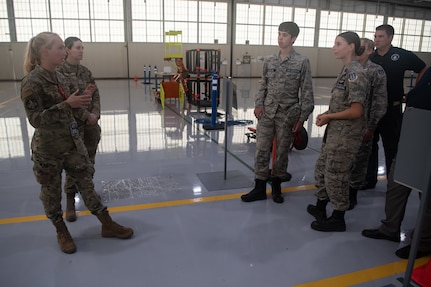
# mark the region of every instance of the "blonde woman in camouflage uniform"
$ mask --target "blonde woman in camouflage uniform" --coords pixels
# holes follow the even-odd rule
[[[78,90],[72,94],[69,93],[64,76],[56,71],[56,67],[61,65],[66,55],[63,41],[57,34],[49,32],[42,32],[28,41],[24,62],[24,69],[27,74],[23,79],[21,85],[21,98],[24,105],[29,122],[35,129],[31,145],[32,153],[33,169],[36,179],[41,185],[40,197],[47,217],[51,220],[57,231],[57,238],[60,249],[67,254],[76,252],[76,246],[63,220],[61,202],[62,189],[61,184],[63,169],[74,179],[86,206],[102,223],[101,236],[106,237],[115,237],[128,240],[133,234],[133,229],[116,224],[108,214],[107,207],[102,204],[98,195],[95,191],[93,181],[94,167],[88,156],[86,148],[79,134],[77,123],[73,115],[73,110],[81,108],[86,109],[91,103],[91,94],[85,94],[78,96]]]
[[[368,85],[368,79],[362,66],[355,60],[356,56],[361,55],[365,49],[360,44],[360,37],[355,32],[344,32],[337,36],[332,49],[336,59],[340,59],[343,64],[343,68],[334,85],[328,111],[317,116],[316,121],[317,126],[327,125],[320,155],[316,163],[315,171],[317,204],[308,206],[307,211],[317,219],[310,224],[312,229],[320,231],[346,231],[344,215],[349,206],[349,177],[351,168],[357,152],[361,144],[366,125],[364,110]],[[326,211],[326,205],[330,200],[333,211],[331,217],[327,218]]]
[[[64,41],[67,55],[63,64],[57,68],[59,72],[66,76],[68,82],[69,90],[74,91],[79,90],[79,94],[83,93],[89,84],[95,84],[95,81],[90,70],[84,66],[79,64],[83,57],[83,51],[84,49],[82,41],[76,37],[69,37]],[[80,109],[74,113],[75,118],[78,124],[79,129],[89,156],[90,161],[94,164],[97,149],[101,136],[101,130],[98,121],[100,118],[100,98],[99,91],[96,86],[92,96],[92,100],[87,109]],[[75,201],[75,195],[77,191],[76,185],[67,172],[64,187],[64,191],[67,197],[66,208],[66,220],[72,222],[76,220]]]
[[[353,209],[357,202],[357,192],[362,186],[366,177],[368,165],[368,161],[372,151],[373,137],[378,124],[381,118],[385,115],[387,107],[386,73],[381,66],[372,62],[369,58],[374,52],[374,43],[372,40],[365,38],[361,38],[361,44],[365,49],[364,53],[357,57],[358,62],[364,67],[369,83],[365,107],[365,114],[367,121],[367,125],[361,146],[355,158],[350,176],[349,197],[349,210]]]
[[[276,149],[276,157],[273,165],[271,177],[272,185],[272,197],[275,203],[285,202],[281,190],[282,179],[287,177],[288,154],[295,132],[300,130],[314,108],[314,102],[310,64],[308,59],[294,50],[293,45],[299,33],[299,27],[294,22],[284,22],[279,25],[278,42],[280,49],[278,53],[266,59],[264,64],[261,84],[255,102],[255,108],[254,113],[258,121],[256,132],[255,175],[255,188],[240,198],[245,202],[249,202],[266,199],[266,185],[269,175],[269,166],[272,148]],[[276,139],[276,146],[272,147],[274,135]]]

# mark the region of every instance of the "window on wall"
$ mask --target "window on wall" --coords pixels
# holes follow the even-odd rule
[[[269,6],[265,6],[265,17],[264,40],[264,45],[278,45],[277,34],[278,36],[278,28],[280,23],[289,21],[293,21],[300,27],[300,33],[294,45],[312,47],[314,44],[314,37],[316,13],[315,9],[296,8],[279,6]]]
[[[79,5],[78,1],[76,0],[74,1],[69,1],[69,3],[63,5],[63,1],[52,1],[51,6],[52,15],[54,16],[52,19],[52,31],[57,33],[62,36],[66,37],[71,36],[75,36],[79,37],[82,41],[87,42],[92,42],[91,32],[90,13],[88,5]]]
[[[364,37],[373,40],[374,38],[375,28],[383,23],[384,17],[381,15],[360,14],[356,13],[343,13],[342,19],[342,28],[340,32],[348,31],[352,31],[357,33],[359,37],[363,38]]]
[[[341,12],[327,11],[321,11],[320,28],[319,32],[318,47],[333,47],[334,43],[336,37],[340,32]]]
[[[269,6],[269,5],[265,7],[265,17],[264,40],[264,45],[278,45],[278,30],[280,23],[288,21],[293,21],[292,17],[293,13],[293,9],[291,7],[275,6]]]
[[[216,40],[220,44],[227,44],[227,17],[228,13],[227,8],[227,3],[223,2],[205,2],[201,1],[199,4],[199,43],[215,43]]]
[[[92,42],[125,42],[124,31],[124,23],[123,0],[89,0],[90,11],[92,28],[91,30],[92,34]],[[82,2],[87,2],[86,0],[82,0]]]
[[[135,42],[164,42],[163,36],[166,31],[182,31],[182,41],[186,43],[214,43],[215,40],[222,44],[227,44],[227,2],[189,1],[165,0],[164,3],[158,0],[149,0],[145,1],[137,0],[132,0],[132,40]]]
[[[300,28],[300,33],[295,43],[295,45],[299,46],[312,47],[314,46],[315,31],[316,11],[315,9],[295,8],[294,16],[294,20]]]
[[[350,31],[356,32],[359,36],[359,37],[363,37],[364,23],[365,14],[353,13],[342,13],[342,23],[341,32]]]
[[[57,33],[63,38],[74,35],[86,42],[122,42],[126,41],[125,33],[126,15],[130,14],[131,40],[135,42],[143,42],[164,43],[164,33],[171,30],[182,31],[182,42],[187,43],[198,43],[213,44],[216,39],[219,44],[227,44],[228,25],[232,24],[228,18],[228,8],[230,1],[224,0],[68,0],[2,0],[0,4],[0,42],[9,42],[15,38],[19,41],[26,42],[35,35],[44,31],[52,31]],[[329,11],[283,6],[275,4],[253,4],[247,3],[236,3],[235,36],[235,44],[268,45],[277,45],[278,25],[285,21],[295,21],[301,29],[295,45],[313,47],[316,42],[319,47],[332,47],[336,36],[341,32],[349,30],[357,32],[359,36],[374,39],[375,27],[383,24],[385,17],[381,15]],[[386,22],[396,29],[392,45],[415,51],[431,52],[431,21],[393,17],[389,17]],[[14,15],[8,15],[8,2],[13,2]],[[9,25],[14,20],[16,35],[10,35],[11,31]],[[130,2],[130,11],[124,11],[124,3]],[[267,0],[259,2],[278,3],[281,1]],[[316,19],[320,19],[319,25],[316,24]]]
[[[164,0],[164,9],[165,31],[175,30],[176,31],[182,31],[182,39],[184,43],[198,43],[198,21],[197,17],[198,13],[198,1],[174,0]]]
[[[395,18],[388,18],[388,24],[394,27],[394,31],[395,31],[392,43],[392,45],[398,47],[402,47],[401,44],[401,36],[403,29],[403,18],[397,18],[393,17]]]
[[[50,27],[49,17],[48,0],[32,0],[30,3],[30,0],[15,0],[14,5],[15,21],[17,36],[17,41],[22,41],[26,42],[35,35],[41,32],[46,31],[51,31],[51,25]]]
[[[422,35],[423,22],[422,20],[410,19],[405,19],[404,25],[403,38],[403,48],[413,51],[419,51],[421,46],[421,37],[422,39],[421,33]]]
[[[365,30],[364,37],[365,37],[371,40],[374,40],[375,28],[380,25],[383,24],[384,20],[384,17],[381,15],[371,15],[367,14],[365,20]]]
[[[52,31],[57,33],[62,37],[67,37],[71,35],[77,36],[84,41],[93,42],[124,42],[124,21],[123,0],[117,0],[55,0],[14,0],[15,17],[17,36],[17,41],[27,41],[32,37],[37,34],[44,31]]]
[[[9,28],[8,15],[6,1],[1,1],[0,6],[0,42],[9,42],[10,40]]]
[[[419,49],[423,52],[431,52],[431,21],[424,21],[423,37],[422,40],[421,49]]]
[[[157,0],[148,0],[144,1],[140,0],[132,0],[131,5],[133,8],[131,12],[132,24],[132,42],[156,42],[160,43],[163,42],[163,6],[161,1]]]
[[[263,5],[237,4],[236,9],[236,35],[235,44],[241,44],[262,45],[263,21]]]

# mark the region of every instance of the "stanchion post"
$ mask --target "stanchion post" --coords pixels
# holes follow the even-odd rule
[[[145,64],[144,67],[144,85],[147,81],[147,68]]]
[[[211,123],[214,128],[216,126],[217,112],[217,83],[218,79],[217,71],[213,71],[212,74],[212,90],[211,94],[212,108]]]
[[[157,66],[154,66],[154,72],[155,84],[155,88],[157,91],[158,87],[158,82],[157,75],[158,69],[157,71]]]
[[[224,84],[225,88],[224,92],[226,104],[225,107],[226,111],[228,111],[230,107],[229,106],[230,100],[233,96],[233,91],[231,78],[227,78],[225,85]],[[228,133],[228,121],[227,114],[226,112],[224,128],[225,132],[225,138],[224,140],[225,144],[224,165],[224,178],[226,181],[227,177],[227,161],[228,141],[228,137],[227,139]]]
[[[151,82],[151,65],[149,65],[148,68],[148,80],[147,84],[150,84]]]

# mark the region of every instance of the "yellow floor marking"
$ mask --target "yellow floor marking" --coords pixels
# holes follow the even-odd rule
[[[19,98],[19,96],[15,96],[15,97],[9,99],[3,102],[0,102],[0,108],[3,108],[7,104]]]
[[[371,281],[403,273],[406,271],[408,260],[403,260],[395,262],[375,267],[358,271],[329,278],[316,281],[294,286],[292,287],[346,287]],[[429,261],[429,257],[426,257],[415,260],[415,268],[423,265]]]
[[[238,194],[230,194],[214,196],[170,201],[150,203],[141,204],[126,206],[112,207],[108,208],[111,213],[131,211],[167,207],[174,206],[187,205],[199,203],[219,201],[235,199],[239,200],[240,196],[245,193]],[[0,225],[4,224],[8,224],[28,222],[36,221],[47,220],[46,215],[38,215],[34,216],[26,216],[22,217],[8,218],[0,219]],[[297,191],[310,190],[316,187],[313,185],[303,185],[305,186],[300,186],[284,188],[281,190],[284,192],[293,192]],[[78,211],[77,214],[79,216],[87,216],[91,214],[88,210],[83,211]],[[267,193],[271,193],[268,190]]]
[[[405,272],[407,264],[407,260],[402,260],[396,262],[350,273],[299,285],[293,287],[346,287],[379,279],[391,276]],[[187,205],[199,203],[238,199],[243,193],[239,193],[235,194],[230,194],[214,196],[171,201],[151,203],[142,204],[127,206],[112,207],[108,209],[111,213],[149,209],[176,206]],[[0,224],[8,224],[47,220],[46,215],[37,215],[33,216],[27,216],[21,217],[0,219]],[[315,185],[305,185],[293,187],[283,188],[282,191],[286,193],[291,192],[309,190],[315,189]],[[415,260],[415,268],[428,262],[429,258],[423,258]],[[92,214],[88,210],[76,212],[78,216],[87,216]],[[267,189],[267,194],[271,194],[271,191]]]

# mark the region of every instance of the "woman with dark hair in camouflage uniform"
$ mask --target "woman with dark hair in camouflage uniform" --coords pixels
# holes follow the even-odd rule
[[[94,168],[78,130],[78,126],[73,115],[73,109],[85,109],[91,104],[91,93],[85,93],[79,96],[77,90],[73,94],[69,93],[64,76],[56,71],[56,67],[61,65],[66,55],[63,41],[57,34],[49,32],[42,32],[28,41],[24,62],[24,69],[27,74],[23,79],[21,85],[21,98],[24,105],[29,122],[35,129],[31,144],[33,168],[36,179],[41,185],[40,197],[47,217],[51,220],[57,231],[57,239],[61,250],[66,253],[72,253],[76,252],[76,246],[62,218],[61,197],[62,193],[61,182],[63,169],[74,179],[87,208],[102,222],[101,236],[106,237],[115,237],[128,240],[133,234],[133,229],[116,224],[111,218],[106,207],[101,202],[100,198],[94,189],[93,177]]]
[[[68,83],[69,90],[74,91],[79,90],[79,94],[83,93],[89,85],[95,85],[94,79],[90,70],[84,66],[80,64],[83,57],[83,51],[84,49],[82,41],[76,37],[68,37],[64,42],[66,49],[66,58],[62,65],[57,68],[59,72],[66,76]],[[80,109],[74,115],[77,123],[91,162],[94,164],[97,149],[101,136],[101,130],[98,121],[100,118],[100,98],[99,91],[96,85],[92,96],[92,100],[87,109]],[[66,180],[64,186],[64,190],[67,199],[66,206],[66,220],[72,222],[76,220],[75,201],[75,195],[77,192],[76,184],[68,173],[66,173]]]
[[[343,68],[334,85],[328,111],[317,116],[316,121],[317,126],[327,125],[320,155],[316,163],[315,171],[317,204],[308,206],[307,211],[317,219],[310,224],[312,229],[320,231],[346,231],[346,226],[344,218],[345,212],[349,207],[349,177],[353,162],[361,144],[366,125],[366,120],[364,114],[364,108],[368,83],[368,79],[362,66],[356,61],[356,57],[364,52],[364,48],[360,43],[360,37],[355,32],[344,32],[337,36],[332,49],[336,59],[340,59],[343,64]],[[331,217],[327,218],[326,213],[326,205],[330,200],[333,212]]]

